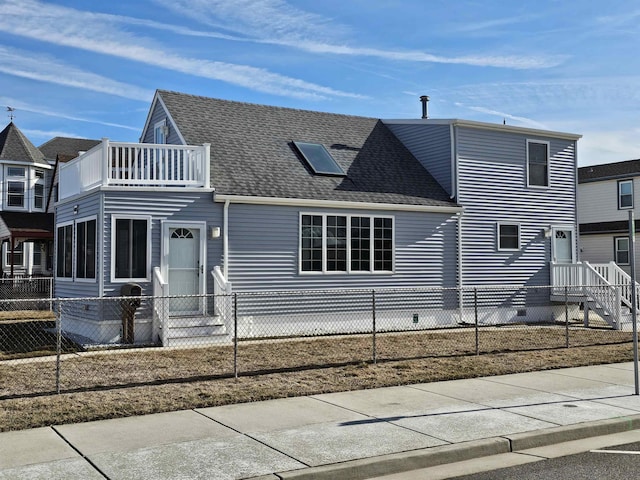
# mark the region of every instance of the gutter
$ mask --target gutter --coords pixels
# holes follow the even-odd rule
[[[355,202],[327,200],[287,198],[249,196],[220,194],[216,194],[214,202],[228,202],[248,204],[270,205],[304,207],[355,209],[411,211],[437,213],[456,214],[464,210],[459,206],[420,205],[400,204],[376,203]]]

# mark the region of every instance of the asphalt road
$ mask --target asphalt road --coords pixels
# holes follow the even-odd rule
[[[638,478],[640,470],[640,441],[630,444],[607,447],[578,454],[535,462],[517,466],[475,474],[455,477],[455,480],[544,480],[604,480],[633,479]]]

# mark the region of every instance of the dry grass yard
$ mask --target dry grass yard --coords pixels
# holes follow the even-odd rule
[[[372,362],[373,342],[371,336],[343,336],[239,343],[237,354],[238,379],[234,378],[234,347],[230,346],[186,349],[146,349],[67,353],[62,356],[59,383],[62,394],[56,394],[56,358],[51,356],[0,361],[0,431],[176,410],[330,392],[485,376],[595,364],[629,361],[633,359],[631,333],[573,327],[568,330],[570,347],[565,349],[567,329],[558,326],[540,327],[485,328],[479,331],[478,342],[480,355],[476,355],[476,334],[473,328],[394,334],[379,334],[376,338],[376,364]],[[17,357],[4,352],[4,359]]]

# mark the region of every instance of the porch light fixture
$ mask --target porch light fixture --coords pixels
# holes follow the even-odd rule
[[[552,231],[551,227],[546,227],[543,229],[544,237],[546,238],[550,238],[552,233]]]
[[[73,214],[76,215],[78,214],[79,207],[76,203],[76,205],[74,205],[73,210]]]
[[[212,228],[211,226],[210,235],[211,239],[216,239],[220,237],[220,227],[218,226],[213,226]]]

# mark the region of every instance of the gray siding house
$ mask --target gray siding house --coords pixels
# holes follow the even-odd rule
[[[157,304],[136,313],[136,341],[177,344],[178,331],[171,322],[211,318],[211,331],[224,326],[224,308],[187,295],[315,290],[329,293],[341,289],[362,289],[448,287],[515,284],[525,287],[551,284],[551,264],[576,262],[576,135],[457,120],[383,120],[236,102],[157,90],[138,144],[118,143],[107,140],[60,168],[60,196],[56,208],[56,297],[109,297],[118,295],[137,284],[143,295],[186,297],[172,299],[159,311]],[[121,334],[119,321],[89,302],[81,312],[69,314],[73,331],[101,342],[116,341]],[[262,322],[317,310],[319,305],[298,300],[269,307],[257,300],[237,306],[243,317]],[[441,308],[449,313],[452,322],[462,320],[461,298],[441,299]],[[533,319],[551,314],[548,292],[528,315]],[[505,308],[504,319],[515,315],[521,306],[516,299]]]

